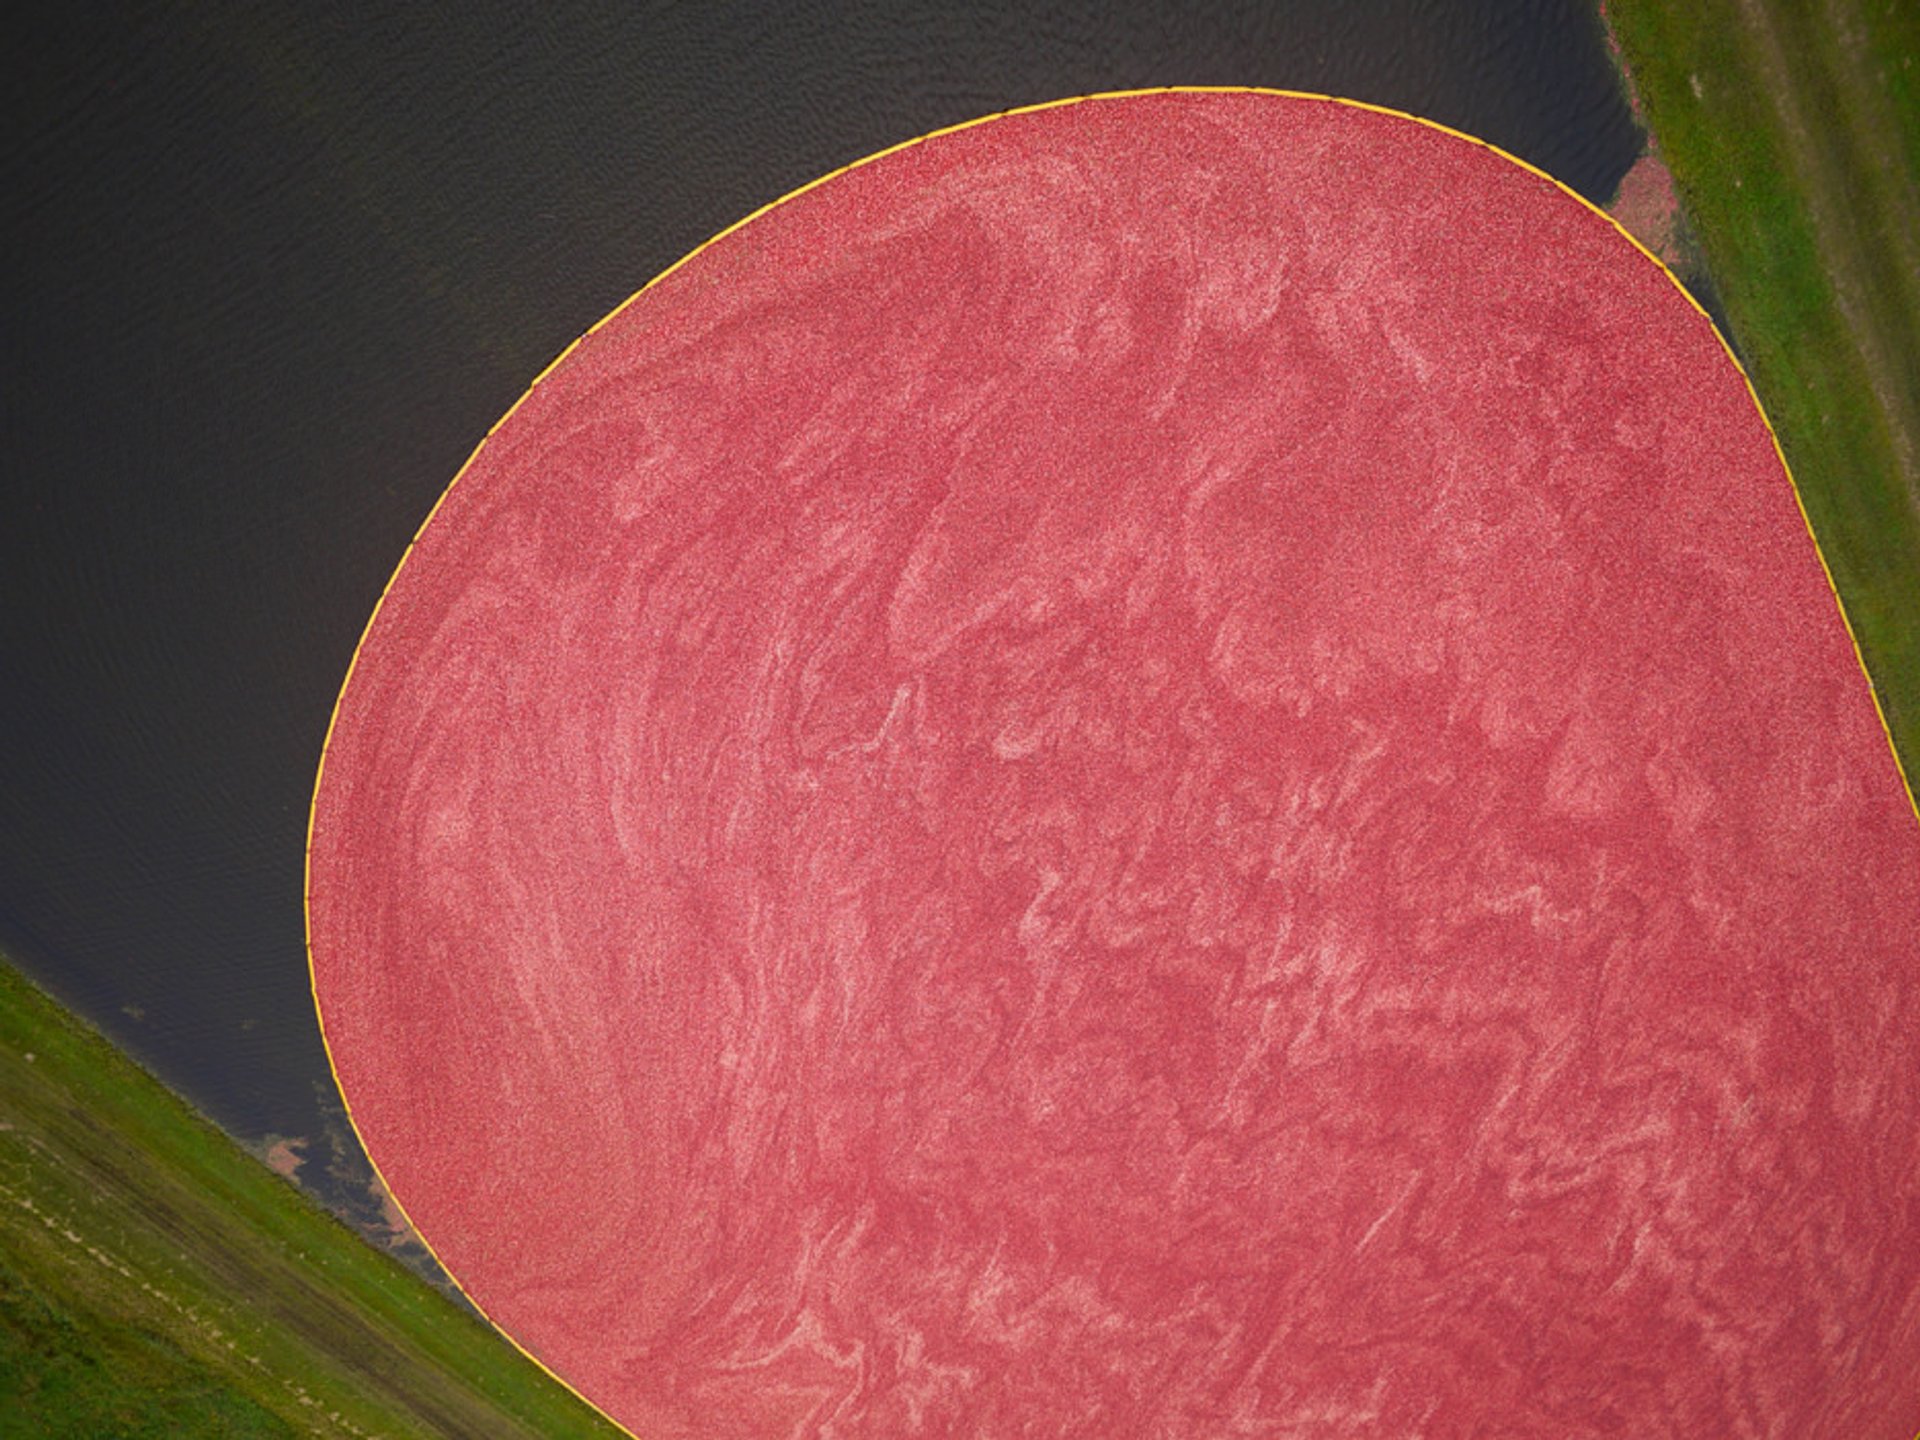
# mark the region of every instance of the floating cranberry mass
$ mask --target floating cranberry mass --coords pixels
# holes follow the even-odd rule
[[[315,991],[340,1083],[374,1162],[459,1284],[509,1336],[639,1437],[1906,1437],[1920,1417],[1920,827],[1768,427],[1706,318],[1606,217],[1494,150],[1401,116],[1304,96],[1180,91],[1100,98],[1006,116],[895,150],[782,201],[671,270],[568,352],[489,438],[422,530],[368,631],[337,711],[315,803],[308,906]]]

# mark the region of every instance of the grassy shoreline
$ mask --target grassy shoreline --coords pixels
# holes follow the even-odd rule
[[[1775,0],[1705,0],[1698,6],[1673,6],[1665,0],[1605,0],[1605,13],[1750,375],[1775,429],[1864,658],[1911,787],[1920,771],[1920,199],[1920,9],[1878,0],[1825,0],[1812,7]]]
[[[274,1174],[0,958],[0,1413],[8,1436],[284,1435],[605,1437],[624,1434],[552,1380],[487,1326]]]

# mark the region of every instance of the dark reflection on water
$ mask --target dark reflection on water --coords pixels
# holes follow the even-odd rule
[[[648,13],[637,7],[460,6],[455,17],[210,5],[76,17],[16,49],[0,184],[13,263],[0,269],[8,331],[0,569],[0,945],[237,1134],[324,1135],[331,1087],[307,992],[301,895],[309,789],[332,703],[360,629],[409,537],[475,442],[559,350],[647,279],[723,226],[801,183],[898,140],[1003,108],[1091,91],[1178,83],[1245,84],[1340,94],[1411,111],[1494,141],[1604,203],[1640,147],[1586,4],[1443,0],[1194,6],[765,6],[756,2]]]

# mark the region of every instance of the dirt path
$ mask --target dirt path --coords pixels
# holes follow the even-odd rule
[[[75,1262],[82,1253],[117,1279],[108,1281],[115,1317],[125,1323],[153,1323],[180,1345],[189,1363],[204,1365],[211,1374],[244,1363],[278,1383],[302,1413],[277,1412],[284,1420],[301,1420],[314,1435],[338,1434],[364,1440],[378,1440],[378,1433],[363,1428],[335,1410],[330,1410],[302,1384],[241,1347],[244,1326],[223,1313],[217,1316],[181,1297],[174,1290],[129,1265],[106,1241],[74,1226],[86,1223],[70,1210],[44,1208],[27,1192],[0,1181],[0,1204],[41,1225],[56,1248],[62,1240]],[[35,1135],[20,1132],[47,1164],[62,1163]],[[15,1123],[4,1122],[0,1129],[17,1130]]]
[[[1866,143],[1860,150],[1884,239],[1891,244],[1908,300],[1920,308],[1920,190],[1913,179],[1920,170],[1920,141],[1887,101],[1884,84],[1879,78],[1857,0],[1824,0],[1822,22],[1834,38],[1834,56],[1841,74],[1839,89],[1849,128]],[[1911,55],[1901,57],[1900,63],[1911,68],[1917,58]]]
[[[1783,32],[1790,22],[1763,0],[1741,0],[1739,11],[1757,68],[1788,143],[1790,160],[1807,200],[1822,264],[1867,373],[1876,403],[1886,421],[1904,491],[1920,514],[1920,367],[1913,363],[1915,316],[1920,314],[1920,205],[1904,155],[1904,137],[1897,117],[1883,95],[1854,0],[1825,0],[1817,23],[1821,44],[1791,44]],[[1811,115],[1802,97],[1831,92],[1840,100],[1833,113]],[[1849,171],[1866,183],[1848,186]]]

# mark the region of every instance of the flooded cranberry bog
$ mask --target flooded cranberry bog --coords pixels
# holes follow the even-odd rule
[[[374,1163],[460,1286],[513,1340],[637,1435],[1414,1433],[1899,1434],[1920,1422],[1902,1361],[1920,1347],[1920,1038],[1913,1029],[1920,825],[1773,435],[1720,338],[1667,274],[1597,210],[1490,147],[1400,115],[1312,96],[1164,91],[1042,107],[927,138],[835,175],[757,215],[661,278],[568,352],[493,432],[428,521],[384,596],[339,702],[314,805],[308,899],[314,987],[335,1071]]]

